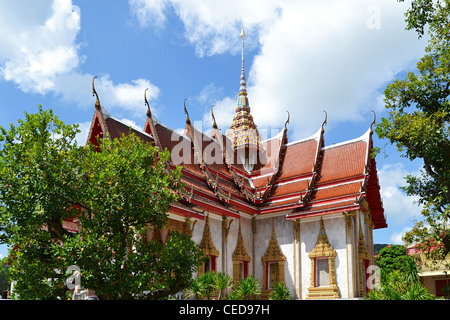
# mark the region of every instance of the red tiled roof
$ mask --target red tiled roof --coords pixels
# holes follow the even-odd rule
[[[286,131],[272,139],[263,141],[261,145],[266,148],[265,159],[259,159],[252,172],[247,172],[237,160],[237,153],[232,149],[223,150],[231,141],[217,129],[213,129],[212,138],[198,131],[188,123],[184,136],[154,120],[148,118],[147,122],[151,121],[152,130],[146,122],[147,130],[156,135],[155,139],[163,150],[167,148],[172,154],[172,160],[178,159],[179,163],[174,161],[173,165],[183,165],[183,173],[182,182],[186,183],[188,191],[194,188],[191,204],[221,214],[236,215],[237,210],[249,213],[287,212],[287,219],[295,219],[308,216],[359,209],[362,197],[367,199],[376,228],[387,227],[380,195],[375,160],[367,158],[372,147],[369,132],[358,139],[335,145],[323,147],[323,129],[310,138],[286,144]],[[129,133],[129,127],[115,118],[99,114],[96,121],[100,124],[96,130],[92,130],[91,134],[101,134],[100,130],[107,130],[112,138],[120,137],[122,133]],[[153,141],[151,134],[131,129],[145,141]],[[175,209],[188,215],[191,209],[182,207],[184,200],[180,200],[180,205]],[[217,187],[229,195],[227,203],[217,194]],[[210,155],[216,162],[206,161],[202,164],[199,158],[205,154]],[[207,176],[211,177],[214,183],[208,180]],[[187,149],[190,154],[183,154]]]
[[[130,131],[134,133],[138,136],[144,141],[146,142],[150,142],[153,140],[149,135],[135,129],[114,118],[110,117],[106,117],[105,121],[107,125],[111,139],[120,139],[122,136],[122,134],[128,134]]]
[[[313,139],[306,141],[288,145],[286,148],[286,153],[284,157],[283,164],[281,171],[281,175],[279,176],[279,180],[286,179],[291,177],[313,172],[315,163],[317,150],[318,146],[318,141]]]
[[[368,150],[367,142],[363,141],[356,141],[356,142],[345,144],[339,146],[326,148],[323,149],[323,155],[319,181],[322,183],[344,179],[353,177],[364,174]]]
[[[350,183],[340,184],[330,187],[321,188],[319,184],[313,192],[312,199],[311,201],[317,201],[327,199],[332,199],[340,197],[349,195],[356,196],[360,192],[362,183],[364,181],[360,180],[359,181]]]

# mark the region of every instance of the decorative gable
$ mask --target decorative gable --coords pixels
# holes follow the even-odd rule
[[[199,244],[199,249],[203,251],[205,255],[210,256],[216,256],[216,257],[220,255],[219,252],[214,245],[211,234],[210,230],[209,221],[209,217],[207,214],[205,221],[205,226],[202,239],[200,245]]]

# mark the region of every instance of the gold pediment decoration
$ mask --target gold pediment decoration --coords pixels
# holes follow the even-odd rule
[[[238,237],[236,245],[236,247],[232,256],[232,260],[235,261],[247,261],[247,262],[251,261],[251,257],[248,254],[245,247],[242,235],[241,228],[241,222],[239,219],[239,224]]]
[[[269,242],[268,248],[266,252],[262,258],[261,257],[262,262],[275,261],[284,261],[287,259],[286,258],[283,254],[281,249],[278,243],[275,232],[274,223],[273,223],[272,227],[272,231],[271,238]]]
[[[216,249],[212,240],[209,223],[209,215],[207,215],[205,219],[205,226],[202,239],[200,245],[199,244],[199,249],[203,251],[205,255],[210,256],[219,256],[220,254],[218,250]]]
[[[319,232],[316,244],[312,251],[308,254],[310,258],[321,257],[336,257],[336,252],[329,242],[324,226],[323,221],[323,219],[321,219]]]

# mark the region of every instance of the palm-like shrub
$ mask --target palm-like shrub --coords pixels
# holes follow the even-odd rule
[[[233,281],[231,277],[227,274],[223,272],[216,273],[210,271],[201,275],[197,278],[192,281],[188,291],[188,296],[197,299],[201,299],[205,297],[209,301],[212,295],[218,294],[218,298],[220,301],[223,297],[226,289],[231,287],[233,285]]]
[[[416,267],[406,262],[401,268],[401,270],[394,270],[390,272],[384,272],[382,269],[381,278],[381,288],[378,290],[373,290],[368,293],[366,299],[373,300],[432,300],[437,298],[432,294],[420,283]]]
[[[214,275],[214,287],[215,289],[218,293],[218,300],[222,299],[225,293],[225,290],[233,286],[233,280],[229,275],[224,272],[220,272],[215,274]]]
[[[291,297],[288,289],[284,283],[282,282],[278,282],[273,289],[270,295],[269,299],[272,300],[292,300],[292,297]]]
[[[248,300],[260,298],[259,297],[262,291],[262,287],[258,279],[253,276],[248,276],[240,281],[233,290],[231,294],[232,294],[232,298],[239,300]]]

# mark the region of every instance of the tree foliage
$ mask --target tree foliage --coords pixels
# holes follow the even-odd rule
[[[192,274],[196,269],[200,255],[197,247],[188,236],[176,232],[171,235],[164,246],[157,242],[145,243],[141,240],[148,228],[154,231],[162,228],[168,219],[167,213],[172,203],[178,199],[177,191],[184,186],[180,183],[181,169],[168,170],[167,163],[170,156],[168,151],[160,152],[150,144],[143,142],[133,134],[123,135],[120,140],[106,138],[99,141],[98,148],[91,145],[80,147],[73,141],[78,130],[76,126],[65,125],[51,110],[45,111],[40,106],[38,114],[25,114],[25,120],[19,120],[19,127],[11,126],[9,131],[1,127],[0,139],[3,143],[0,152],[0,190],[2,242],[13,248],[10,253],[12,263],[10,273],[13,279],[17,281],[15,288],[21,299],[41,299],[64,296],[67,292],[65,270],[73,264],[81,269],[81,283],[83,287],[93,289],[101,297],[107,299],[156,299],[178,292],[189,284]],[[79,232],[71,232],[64,224],[68,221],[78,221]]]
[[[441,256],[445,257],[450,250],[450,235],[447,231],[450,214],[450,142],[449,138],[450,118],[450,105],[449,101],[450,89],[450,1],[413,0],[411,8],[406,12],[407,29],[416,30],[421,37],[428,30],[429,40],[424,55],[417,64],[417,72],[410,71],[404,79],[398,79],[389,85],[385,91],[385,106],[389,113],[375,129],[380,138],[387,138],[393,144],[410,160],[423,159],[423,169],[419,176],[408,175],[406,179],[407,185],[404,189],[408,195],[419,197],[419,203],[423,205],[422,213],[424,220],[417,223],[414,229],[407,234],[406,241],[423,243],[432,238],[440,245]]]
[[[399,245],[390,245],[385,247],[380,250],[379,254],[376,259],[376,264],[381,268],[387,272],[391,272],[395,270],[400,270],[401,265],[407,259],[413,259],[407,255],[404,247]]]
[[[372,300],[433,300],[437,297],[429,293],[428,289],[421,284],[419,279],[417,267],[414,259],[406,254],[405,246],[393,245],[381,249],[379,255],[376,260],[376,264],[380,267],[381,281],[379,289],[371,290],[366,298]]]

